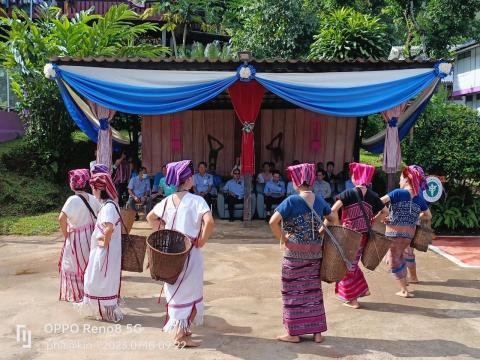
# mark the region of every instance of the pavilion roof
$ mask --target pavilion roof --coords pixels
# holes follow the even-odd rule
[[[438,61],[434,59],[420,60],[357,59],[353,60],[316,60],[312,61],[300,60],[268,59],[252,59],[248,62],[255,67],[258,72],[270,72],[274,73],[281,72],[307,73],[312,72],[338,72],[361,71],[388,70],[395,70],[419,68],[431,68]],[[65,56],[63,57],[55,57],[50,60],[59,65],[69,65],[113,68],[169,70],[212,71],[234,71],[242,61],[229,61],[202,59],[195,59],[157,58],[126,58],[90,57],[80,58]]]

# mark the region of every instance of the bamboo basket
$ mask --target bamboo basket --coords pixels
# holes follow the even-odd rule
[[[348,270],[348,267],[340,253],[336,244],[341,248],[345,256],[349,262],[353,262],[360,247],[362,235],[361,233],[351,230],[342,226],[333,225],[331,226],[327,226],[333,236],[333,238],[326,231],[324,235],[323,248],[323,256],[321,270],[321,280],[330,283],[340,281],[345,275]]]
[[[390,248],[391,244],[391,239],[387,237],[383,234],[379,232],[374,230],[370,230],[369,233],[368,239],[362,253],[361,261],[366,268],[372,271],[376,269]]]
[[[130,233],[133,226],[135,220],[136,212],[132,210],[128,209],[120,209],[121,216],[124,224],[124,226],[122,226],[122,234],[128,234]]]
[[[172,230],[158,230],[150,235],[147,239],[147,249],[150,271],[152,279],[159,281],[163,281],[170,284],[174,284],[182,271],[186,261],[193,246],[189,237],[179,232]]]
[[[126,271],[137,272],[143,272],[143,267],[146,249],[146,236],[122,234],[122,270]]]

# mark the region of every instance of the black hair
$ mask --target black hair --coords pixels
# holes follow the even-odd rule
[[[142,170],[147,171],[147,168],[144,166],[140,166],[138,171],[141,172]]]
[[[105,200],[113,200],[108,194],[106,190],[101,190],[100,195],[100,199]]]
[[[198,167],[200,167],[201,165],[205,165],[203,166],[207,167],[207,163],[203,161],[202,161],[198,163]]]
[[[316,174],[317,176],[320,172],[325,178],[326,176],[326,171],[322,169],[318,169],[320,170],[317,170]]]
[[[293,160],[292,163],[292,165],[299,165],[300,163],[300,161],[298,160]]]
[[[273,172],[272,170],[272,175],[279,174],[277,175],[281,176],[281,174],[278,170],[274,170]]]
[[[269,162],[264,162],[262,165],[262,169],[265,165],[269,165],[271,168],[271,163]]]
[[[334,162],[333,161],[329,161],[328,163],[327,161],[327,167],[330,165],[335,166]]]

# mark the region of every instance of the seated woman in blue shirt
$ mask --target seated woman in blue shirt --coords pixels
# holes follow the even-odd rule
[[[236,168],[233,172],[233,179],[229,180],[225,185],[223,189],[226,203],[227,202],[229,214],[229,221],[232,222],[234,221],[234,210],[235,204],[243,203],[244,193],[244,184],[243,179],[240,178],[240,170]]]
[[[266,208],[266,221],[270,220],[271,213],[271,209],[273,204],[280,204],[285,198],[286,191],[285,184],[281,179],[279,171],[274,171],[272,180],[268,181],[265,186],[264,191],[264,195],[265,195],[264,199]]]

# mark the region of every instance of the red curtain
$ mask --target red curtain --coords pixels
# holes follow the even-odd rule
[[[254,80],[247,82],[238,81],[229,87],[228,91],[235,111],[239,119],[243,126],[242,131],[241,167],[242,174],[247,174],[254,175],[255,169],[254,135],[254,127],[262,102],[265,90],[261,85]]]

